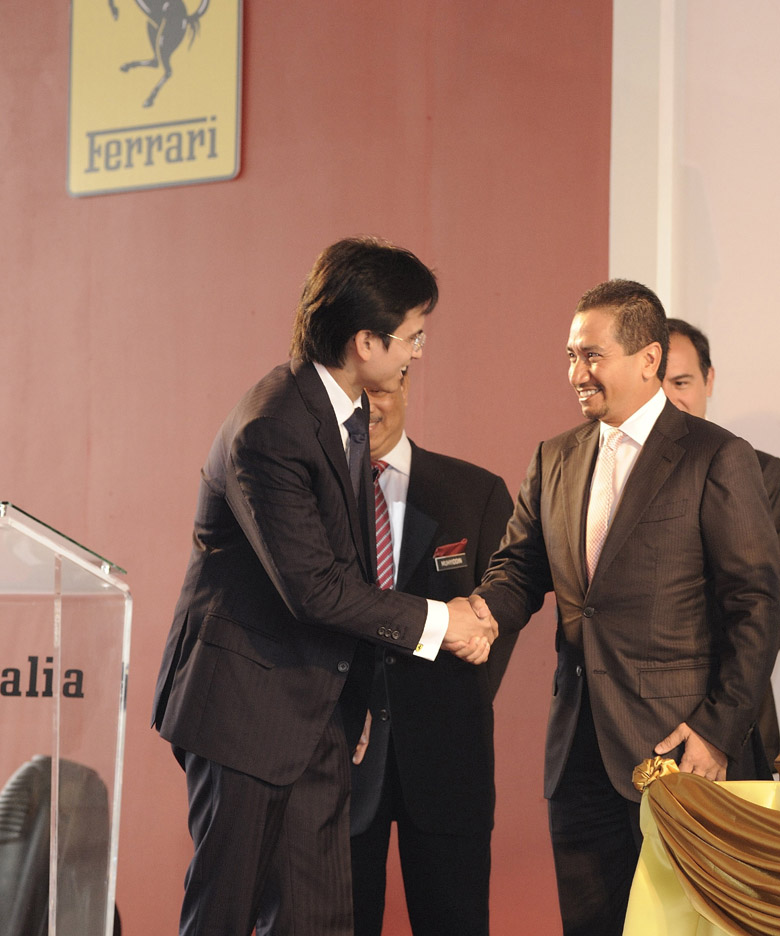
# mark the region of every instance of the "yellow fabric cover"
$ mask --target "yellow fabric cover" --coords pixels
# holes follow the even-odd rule
[[[623,936],[744,936],[778,936],[780,929],[780,783],[768,781],[730,781],[715,783],[690,774],[669,772],[649,783],[642,799],[640,819],[644,840],[631,892]],[[654,773],[642,764],[643,773]]]

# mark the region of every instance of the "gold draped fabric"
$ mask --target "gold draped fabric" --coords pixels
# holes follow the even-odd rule
[[[651,759],[647,759],[635,767],[632,776],[632,784],[638,791],[642,792],[655,780],[673,773],[679,772],[679,768],[674,760],[658,756]]]
[[[643,775],[649,777],[641,808],[641,822],[644,840],[626,917],[624,936],[776,936],[780,931],[780,784],[767,781],[739,781],[714,783],[697,776],[670,771],[658,764],[646,762],[638,768],[640,782]]]

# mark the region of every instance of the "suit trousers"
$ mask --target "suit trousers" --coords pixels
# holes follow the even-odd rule
[[[414,936],[489,936],[490,830],[461,835],[432,833],[420,830],[410,817],[404,803],[391,736],[389,740],[385,778],[376,817],[365,832],[351,838],[355,936],[381,936],[385,902],[387,856],[392,822],[397,822],[398,842],[408,914]]]
[[[639,823],[639,803],[625,799],[612,786],[601,758],[587,690],[584,684],[580,713],[571,751],[558,788],[549,802],[549,820],[564,936],[621,936],[631,887],[642,841]]]
[[[288,936],[352,936],[351,880],[349,858],[349,755],[339,714],[332,716],[307,768],[294,784],[279,787],[176,748],[173,752],[186,771],[189,801],[189,825],[195,851],[185,879],[185,892],[180,923],[180,936],[251,936],[259,920],[260,931]]]

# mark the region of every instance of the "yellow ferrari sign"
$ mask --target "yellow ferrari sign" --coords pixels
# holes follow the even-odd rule
[[[72,0],[68,180],[68,191],[75,196],[229,179],[238,174],[240,145],[241,0]]]

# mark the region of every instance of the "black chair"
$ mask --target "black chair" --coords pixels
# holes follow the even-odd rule
[[[0,928],[4,936],[45,936],[48,930],[51,757],[39,755],[21,766],[6,783],[0,795]],[[105,936],[107,877],[109,849],[109,812],[106,786],[94,770],[70,761],[60,760],[59,791],[57,910],[57,936]],[[118,915],[115,910],[114,936],[121,934]]]

